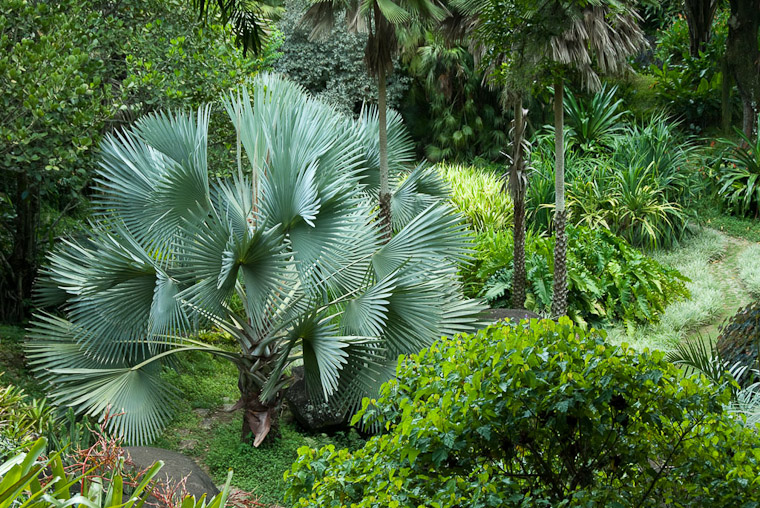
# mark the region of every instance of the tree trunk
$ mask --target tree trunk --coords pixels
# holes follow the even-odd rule
[[[567,240],[565,231],[566,219],[565,201],[564,136],[563,80],[558,78],[555,83],[554,107],[555,123],[555,193],[556,197],[554,226],[555,234],[554,269],[552,316],[557,317],[567,314],[567,273],[566,258]]]
[[[253,444],[257,448],[271,432],[277,433],[279,428],[278,414],[277,410],[280,404],[279,400],[264,402],[260,400],[260,389],[247,367],[239,365],[239,387],[241,394],[240,398],[232,410],[243,409],[243,414],[241,434],[241,442]]]
[[[382,236],[385,242],[389,241],[392,234],[391,211],[390,200],[388,151],[387,138],[386,83],[386,78],[383,66],[380,66],[378,74],[378,111],[379,129],[379,158],[380,180],[379,199],[380,217],[380,221],[382,232]]]
[[[741,97],[743,108],[743,130],[748,137],[752,139],[760,98],[760,49],[758,45],[758,30],[760,26],[760,0],[730,0],[731,15],[729,19],[729,29],[726,50],[726,58],[728,66],[737,85]]]
[[[511,304],[513,308],[523,309],[525,304],[526,292],[525,239],[525,168],[523,148],[523,142],[525,126],[524,121],[524,114],[522,106],[522,98],[515,101],[514,112],[514,130],[512,163],[509,176],[509,187],[514,205],[514,243],[512,297]]]
[[[704,49],[711,36],[711,27],[718,4],[717,0],[684,0],[684,9],[685,15],[689,29],[690,49],[690,53],[694,58],[699,57],[699,52]]]
[[[732,116],[731,91],[732,82],[726,57],[724,56],[721,61],[722,84],[721,95],[721,126],[724,134],[728,134],[731,128]]]
[[[22,321],[25,317],[26,302],[31,296],[36,269],[37,249],[37,229],[40,205],[39,196],[39,186],[31,181],[25,171],[19,171],[16,175],[16,192],[14,198],[15,217],[14,222],[13,248],[8,261],[8,269],[2,285],[6,286],[1,292],[3,301],[0,315],[4,320],[13,321]]]

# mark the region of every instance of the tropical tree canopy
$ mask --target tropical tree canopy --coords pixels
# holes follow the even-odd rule
[[[223,99],[241,142],[236,176],[210,181],[207,170],[208,111],[160,113],[141,118],[131,130],[108,137],[102,145],[102,162],[97,178],[96,214],[87,237],[69,239],[51,254],[36,290],[39,305],[57,306],[63,315],[38,313],[31,328],[28,354],[34,370],[51,384],[55,402],[75,407],[79,412],[100,416],[109,408],[125,415],[110,422],[131,444],[152,441],[170,416],[172,393],[160,376],[162,366],[177,353],[198,349],[231,360],[238,369],[244,419],[259,445],[273,425],[291,365],[302,361],[309,395],[348,413],[392,374],[398,355],[423,349],[438,337],[473,328],[480,309],[478,302],[462,299],[456,265],[469,259],[469,239],[460,218],[438,199],[447,192],[436,173],[421,165],[410,172],[399,162],[411,159],[412,146],[396,113],[389,116],[389,146],[392,157],[394,235],[386,244],[382,241],[376,213],[377,111],[368,110],[353,121],[307,95],[301,88],[274,74],[256,77],[251,98],[245,88]],[[240,349],[231,352],[194,340],[194,333],[213,324],[236,338]]]

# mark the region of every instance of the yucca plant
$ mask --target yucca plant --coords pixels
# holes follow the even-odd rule
[[[605,84],[588,102],[578,99],[570,91],[566,91],[564,105],[566,117],[566,136],[572,140],[574,145],[585,153],[598,153],[608,150],[612,145],[617,134],[622,130],[623,126],[621,121],[625,115],[626,111],[619,111],[622,100],[615,100],[616,87],[608,88]]]
[[[258,447],[274,425],[293,362],[303,362],[307,389],[314,400],[328,400],[338,409],[349,412],[393,373],[397,355],[419,350],[439,337],[472,327],[481,306],[461,297],[456,265],[469,257],[467,231],[460,218],[433,196],[444,189],[435,172],[419,167],[405,178],[397,174],[393,198],[395,235],[383,243],[371,188],[365,183],[377,158],[376,130],[364,119],[354,122],[308,96],[301,88],[278,76],[264,75],[254,79],[252,101],[245,89],[226,98],[225,103],[251,168],[243,172],[241,153],[235,178],[208,182],[206,158],[208,112],[159,114],[142,118],[130,131],[106,138],[97,184],[96,219],[87,238],[68,240],[52,254],[37,292],[40,304],[59,304],[66,317],[40,313],[30,329],[29,359],[37,374],[51,382],[54,401],[91,415],[102,415],[107,408],[126,413],[111,424],[130,443],[145,443],[158,435],[170,415],[172,392],[159,376],[164,361],[184,351],[204,351],[235,363],[241,395],[236,407],[244,409],[243,436],[252,434]],[[193,339],[199,328],[212,324],[236,338],[240,349],[231,352]],[[406,148],[400,144],[392,158],[401,157]]]
[[[735,129],[740,141],[728,139],[721,140],[722,144],[729,150],[720,171],[719,183],[720,187],[719,191],[721,195],[734,210],[737,214],[757,216],[760,212],[760,135],[753,141],[743,131]],[[757,121],[760,132],[760,114]]]

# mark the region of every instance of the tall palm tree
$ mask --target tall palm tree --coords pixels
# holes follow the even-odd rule
[[[564,194],[565,183],[564,150],[564,74],[569,73],[578,75],[583,86],[589,90],[596,91],[602,87],[598,72],[605,74],[618,74],[628,68],[628,58],[638,53],[646,43],[643,32],[638,25],[639,16],[635,11],[631,2],[600,0],[594,2],[580,2],[564,8],[564,12],[554,11],[545,15],[550,19],[559,17],[563,31],[548,39],[546,50],[556,67],[554,91],[555,139],[555,259],[552,310],[554,316],[566,315],[567,309],[567,268],[566,261],[567,239],[565,230],[567,219]],[[546,2],[552,6],[559,7],[564,2]]]
[[[446,12],[436,0],[317,0],[302,18],[314,27],[312,35],[315,39],[327,35],[334,24],[337,11],[344,11],[349,30],[368,33],[364,58],[369,74],[377,80],[378,89],[379,153],[379,195],[380,219],[385,238],[390,239],[392,228],[391,196],[387,134],[387,103],[386,80],[393,68],[393,58],[398,49],[397,30],[422,22],[440,20],[445,17]]]
[[[441,336],[471,329],[480,306],[461,297],[456,263],[469,257],[469,244],[462,221],[435,194],[443,185],[427,168],[419,167],[398,184],[393,198],[397,209],[394,238],[383,244],[366,184],[375,154],[376,131],[363,122],[346,119],[281,77],[268,75],[255,78],[252,102],[245,89],[224,101],[251,167],[230,179],[209,180],[206,159],[208,108],[193,113],[158,114],[141,118],[129,132],[108,137],[103,144],[94,224],[86,237],[67,241],[52,253],[37,290],[38,304],[59,306],[64,317],[40,312],[33,321],[27,353],[37,374],[50,382],[54,401],[97,417],[110,407],[124,416],[111,420],[112,428],[134,444],[148,442],[159,433],[170,415],[172,392],[160,377],[162,362],[186,351],[203,351],[230,361],[237,367],[244,436],[252,434],[257,447],[276,424],[277,410],[290,379],[286,372],[294,362],[303,362],[307,389],[314,400],[328,400],[335,408],[349,413],[393,373],[398,355],[417,351]],[[194,339],[198,328],[211,325],[220,328],[236,339],[240,348],[231,352]]]
[[[554,224],[556,237],[554,283],[552,313],[557,316],[565,314],[567,309],[566,224],[564,166],[564,119],[563,98],[565,77],[578,78],[585,88],[594,91],[600,89],[601,83],[598,73],[610,74],[619,73],[628,68],[627,59],[638,52],[645,44],[644,35],[638,25],[638,17],[630,0],[576,0],[568,1],[550,0],[537,3],[532,0],[454,0],[454,4],[461,14],[453,18],[454,24],[459,30],[474,36],[479,54],[485,65],[491,67],[493,80],[517,92],[528,90],[550,77],[554,80],[556,199]]]

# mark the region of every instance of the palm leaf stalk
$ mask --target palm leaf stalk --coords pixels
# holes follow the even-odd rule
[[[39,305],[58,306],[63,316],[39,312],[32,325],[27,350],[34,371],[50,383],[52,399],[83,413],[101,417],[108,407],[125,415],[112,420],[111,428],[132,443],[147,443],[160,433],[171,414],[172,390],[159,375],[176,354],[199,350],[233,362],[237,368],[240,397],[236,406],[244,411],[243,432],[257,447],[277,424],[278,410],[294,363],[303,363],[307,390],[314,401],[328,401],[335,409],[349,413],[393,374],[397,355],[418,351],[440,336],[474,328],[481,305],[461,297],[456,265],[470,258],[469,236],[462,221],[441,199],[447,192],[435,172],[423,166],[395,174],[390,202],[394,209],[393,238],[382,243],[371,189],[377,150],[376,112],[369,110],[356,121],[343,117],[280,76],[262,75],[253,80],[253,97],[244,89],[223,99],[251,167],[229,179],[209,181],[206,159],[208,108],[196,114],[161,113],[141,118],[130,131],[108,137],[103,144],[95,219],[87,238],[66,241],[51,253],[36,292]],[[200,328],[214,326],[235,338],[240,348],[230,352],[193,339]],[[395,156],[403,159],[411,149],[397,131],[403,127],[394,116],[388,130]]]

